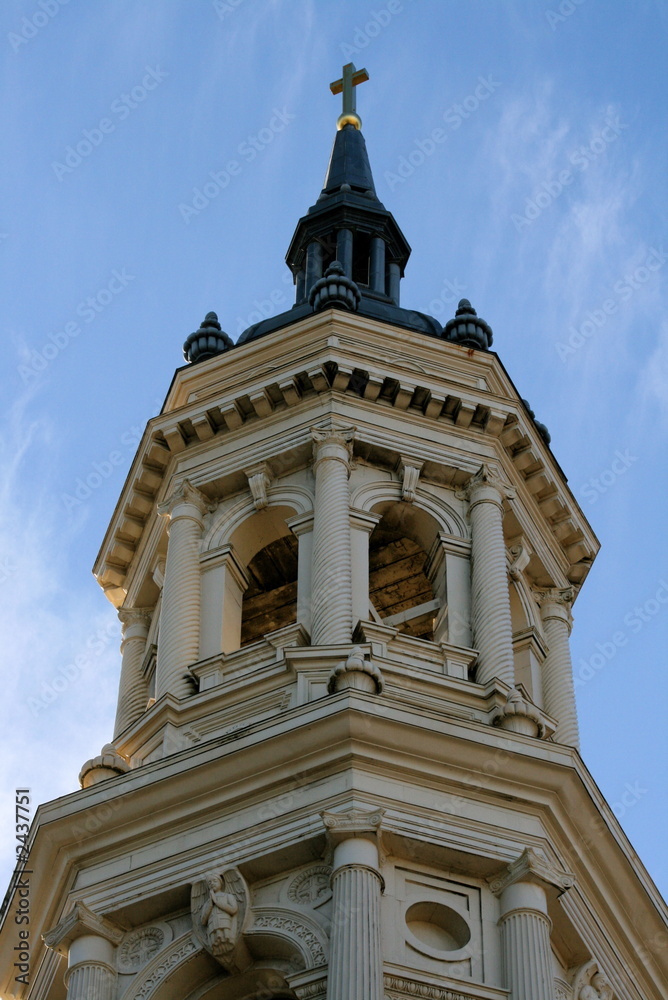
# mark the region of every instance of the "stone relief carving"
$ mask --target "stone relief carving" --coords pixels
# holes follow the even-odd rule
[[[554,984],[555,996],[555,1000],[573,1000],[573,994],[571,988],[567,983],[560,979],[556,979]]]
[[[600,970],[598,964],[595,960],[587,963],[576,972],[573,982],[573,1000],[614,1000],[614,991],[606,976]]]
[[[236,868],[229,868],[223,871],[209,871],[203,879],[193,884],[191,895],[191,908],[194,934],[203,947],[229,972],[243,971],[251,961],[242,937],[250,916],[250,894],[244,878]]]
[[[320,905],[332,896],[331,884],[331,868],[320,864],[298,874],[290,883],[287,890],[288,898],[295,903],[303,905]]]
[[[298,940],[310,955],[311,959],[311,967],[317,967],[325,964],[327,960],[322,943],[311,929],[299,920],[279,913],[262,913],[257,915],[252,930],[263,929],[270,930],[274,929]]]
[[[165,931],[161,927],[155,926],[150,926],[131,931],[125,938],[119,947],[117,954],[117,963],[118,971],[124,973],[134,973],[141,968],[158,953],[165,943],[166,937]]]
[[[268,501],[267,490],[270,483],[270,478],[266,463],[261,463],[251,468],[245,470],[254,505],[257,510],[261,510],[268,505]]]
[[[385,974],[384,978],[385,994],[385,1000],[400,1000],[406,996],[422,998],[426,1000],[475,1000],[475,994],[452,991],[439,986],[406,979]]]
[[[416,499],[419,480],[424,463],[415,459],[402,456],[399,461],[397,471],[401,478],[401,492],[402,500],[411,503]]]
[[[157,985],[180,963],[200,950],[199,946],[189,937],[171,951],[139,986],[135,991],[130,994],[132,1000],[146,1000],[152,993]]]
[[[299,1000],[325,1000],[326,994],[327,983],[326,979],[321,979],[315,982],[293,987],[295,993]]]

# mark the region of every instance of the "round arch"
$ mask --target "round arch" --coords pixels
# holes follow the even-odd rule
[[[238,499],[232,506],[225,509],[216,518],[204,537],[202,544],[202,552],[213,551],[230,542],[234,534],[247,519],[259,513],[256,508],[252,498],[248,493]],[[284,487],[276,486],[269,488],[267,492],[268,506],[262,510],[269,511],[279,507],[288,509],[287,517],[306,514],[313,510],[313,497],[307,490],[297,487]]]
[[[430,492],[423,486],[418,488],[415,501],[405,506],[426,511],[438,524],[440,530],[453,537],[468,540],[470,536],[468,525],[460,513],[440,497]],[[365,484],[354,491],[350,501],[353,507],[366,511],[372,511],[385,502],[402,502],[401,489],[397,482],[379,481]]]

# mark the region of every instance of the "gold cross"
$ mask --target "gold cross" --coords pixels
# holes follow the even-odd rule
[[[369,79],[369,75],[366,69],[357,70],[352,62],[343,67],[343,73],[342,78],[330,84],[330,89],[333,94],[343,93],[343,110],[339,122],[344,124],[346,120],[354,125],[359,119],[356,112],[356,96],[355,87]]]

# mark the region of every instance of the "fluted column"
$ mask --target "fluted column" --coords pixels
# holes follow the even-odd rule
[[[510,1000],[554,1000],[554,980],[550,938],[551,922],[548,916],[547,889],[556,890],[560,895],[575,884],[573,875],[558,868],[546,860],[532,848],[528,848],[498,876],[490,878],[490,888],[499,899],[505,985],[510,991]]]
[[[113,1000],[115,995],[116,973],[113,966],[114,958],[114,947],[109,941],[95,935],[84,935],[72,942],[69,951],[69,965],[65,978],[67,989],[67,1000]]]
[[[574,595],[572,588],[546,590],[539,596],[539,601],[548,652],[542,667],[542,674],[544,710],[558,722],[555,737],[558,742],[579,748],[579,735],[572,665],[570,653],[569,639],[572,621],[570,610]]]
[[[514,665],[512,641],[512,629],[505,543],[503,533],[503,497],[513,495],[502,482],[483,468],[473,477],[465,491],[469,504],[471,527],[471,591],[473,644],[479,654],[476,680],[484,685],[496,677],[512,687],[514,683]]]
[[[504,890],[501,897],[501,927],[503,946],[503,957],[506,987],[510,989],[510,1000],[554,1000],[554,977],[552,964],[550,939],[551,923],[547,915],[547,903],[545,889],[540,885],[530,882],[517,882]]]
[[[146,709],[148,697],[148,684],[142,672],[142,666],[151,619],[151,610],[131,608],[120,610],[118,614],[122,625],[122,638],[121,647],[122,661],[117,710],[114,728],[114,739],[141,716]]]
[[[313,428],[314,450],[315,499],[313,537],[311,639],[313,645],[343,644],[352,642],[353,615],[352,600],[352,571],[349,476],[353,434],[353,428],[327,429]]]
[[[168,692],[179,698],[186,698],[192,691],[186,673],[188,666],[199,659],[200,615],[201,611],[200,548],[204,514],[208,508],[208,500],[185,480],[158,508],[159,513],[169,517],[169,538],[161,605],[156,674],[156,700]]]
[[[344,837],[334,848],[332,881],[333,903],[327,993],[327,1000],[383,1000],[383,960],[381,944],[380,905],[383,884],[379,869],[378,849],[375,841],[382,814],[322,814],[333,839]],[[343,831],[336,825],[342,821],[344,826]]]

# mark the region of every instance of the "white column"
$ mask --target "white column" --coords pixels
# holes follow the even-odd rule
[[[313,542],[313,513],[308,513],[295,516],[287,520],[286,524],[298,540],[298,557],[297,622],[302,625],[310,637],[311,631],[311,582]]]
[[[378,849],[374,840],[360,835],[361,830],[355,831],[355,826],[366,826],[369,821],[358,823],[354,820],[348,835],[334,847],[332,882],[333,902],[327,992],[327,1000],[383,1000],[383,960],[381,944],[380,907],[383,883],[379,868]],[[323,814],[327,825],[331,820],[336,824],[340,814]],[[374,826],[369,828],[367,836],[374,837],[380,821],[379,814]]]
[[[122,662],[116,718],[114,728],[114,739],[141,716],[146,709],[148,698],[148,684],[142,672],[142,666],[151,619],[151,611],[147,609],[121,609],[118,613],[122,626],[122,640],[121,644]]]
[[[483,468],[471,481],[466,490],[469,501],[471,528],[471,589],[473,645],[479,654],[476,681],[484,685],[496,677],[512,687],[514,683],[514,666],[512,640],[512,629],[505,543],[503,533],[503,496],[510,494],[504,485]]]
[[[359,510],[351,510],[351,547],[352,569],[352,608],[353,626],[359,621],[368,621],[370,617],[369,574],[369,538],[375,527],[381,519],[381,515]]]
[[[114,946],[106,939],[95,935],[89,934],[78,937],[72,942],[69,949],[69,964],[65,979],[67,990],[67,1000],[112,1000],[115,995],[116,974],[114,970]]]
[[[436,616],[434,638],[438,642],[446,642],[452,645],[467,647],[471,647],[471,580],[470,545],[467,541],[440,532],[437,537],[431,550],[425,568],[425,572],[432,586],[436,598],[442,603]]]
[[[554,1000],[554,979],[550,941],[551,923],[547,914],[546,890],[536,883],[520,881],[506,887],[501,896],[501,917],[500,921],[503,943],[503,956],[506,986],[510,989],[510,1000]]]
[[[187,675],[187,667],[199,659],[201,585],[199,557],[204,514],[208,508],[208,500],[185,480],[169,498],[158,506],[159,513],[169,517],[169,539],[161,606],[156,673],[156,700],[168,692],[179,698],[186,698],[192,691]]]
[[[542,666],[543,706],[546,713],[554,718],[557,723],[555,738],[558,742],[579,748],[579,736],[569,639],[572,621],[570,610],[574,595],[573,588],[547,590],[539,598],[541,613],[548,652]]]
[[[232,652],[240,648],[243,601],[243,595],[248,586],[248,578],[231,545],[226,545],[207,555],[200,563],[201,580],[200,658],[204,659],[222,653]]]
[[[311,633],[312,645],[346,644],[352,641],[353,616],[352,603],[352,574],[349,477],[352,442],[354,430],[350,428],[324,430],[315,427],[312,431],[314,442],[315,507],[314,512],[311,611],[312,624]]]

